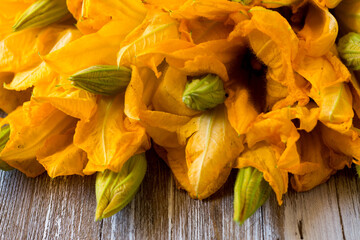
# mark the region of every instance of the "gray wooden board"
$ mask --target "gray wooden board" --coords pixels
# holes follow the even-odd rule
[[[208,199],[201,201],[191,199],[184,191],[178,190],[169,170],[165,163],[156,156],[153,150],[147,153],[149,163],[147,173],[143,183],[138,193],[132,202],[119,213],[110,218],[95,223],[94,216],[96,203],[94,189],[95,180],[94,176],[82,177],[78,176],[62,177],[51,179],[44,174],[34,179],[28,178],[18,171],[0,172],[0,239],[162,239],[262,239],[266,240],[281,239],[342,239],[355,240],[360,239],[360,182],[352,169],[343,170],[334,176],[326,183],[308,192],[302,193],[297,193],[291,190],[284,196],[284,204],[278,207],[274,193],[270,198],[242,227],[233,222],[232,215],[233,187],[236,175],[235,170],[230,176],[224,187]]]

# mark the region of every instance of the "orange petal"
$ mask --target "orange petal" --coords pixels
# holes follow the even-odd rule
[[[130,122],[123,112],[124,108],[124,94],[120,94],[113,98],[102,97],[99,101],[97,111],[88,122],[82,120],[77,124],[74,140],[74,144],[85,151],[88,155],[89,161],[84,171],[85,174],[91,174],[97,171],[104,171],[105,169],[109,169],[115,172],[119,172],[123,164],[132,156],[137,153],[147,150],[150,146],[149,140],[145,132],[145,130],[138,122]]]
[[[49,176],[52,178],[59,176],[71,175],[75,174],[79,175],[83,175],[83,170],[87,162],[87,157],[85,152],[74,145],[73,142],[74,129],[72,129],[62,134],[53,135],[46,140],[44,144],[37,153],[37,158],[38,162],[42,164],[45,168]]]

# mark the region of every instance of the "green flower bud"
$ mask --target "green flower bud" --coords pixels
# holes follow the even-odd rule
[[[340,39],[338,43],[338,47],[339,54],[343,61],[345,65],[351,69],[356,70],[360,70],[360,34],[358,33],[351,32],[341,38]]]
[[[10,127],[9,125],[5,125],[1,127],[0,134],[0,153],[3,150],[5,146],[9,139],[10,133]],[[5,162],[0,159],[0,170],[6,171],[11,170],[13,170],[14,169]]]
[[[256,169],[252,167],[246,167],[239,170],[236,181],[234,191],[234,220],[241,224],[255,212],[268,198],[272,189],[269,184],[265,181],[261,172]]]
[[[360,178],[360,165],[355,165],[356,171],[359,178]]]
[[[98,220],[112,216],[123,208],[132,200],[136,193],[145,175],[147,166],[146,158],[144,152],[143,154],[139,154],[132,157],[124,164],[119,173],[116,173],[109,170],[105,170],[104,172],[98,172],[96,179],[96,196],[97,202],[96,215],[95,219]]]
[[[95,94],[104,95],[114,95],[125,90],[130,81],[131,77],[131,69],[124,67],[120,67],[108,65],[96,65],[80,71],[71,76],[69,80],[73,81],[74,86]]]
[[[70,16],[70,13],[67,8],[66,0],[39,0],[34,3],[22,14],[13,27],[12,27],[14,31],[18,31],[29,28],[35,28],[44,27],[63,19],[68,15]]]
[[[186,106],[192,109],[197,110],[201,110],[201,111],[213,108],[220,104],[224,102],[226,98],[226,93],[223,86],[223,83],[219,76],[211,74],[209,74],[204,77],[200,79],[195,79],[191,82],[186,84],[182,99]]]

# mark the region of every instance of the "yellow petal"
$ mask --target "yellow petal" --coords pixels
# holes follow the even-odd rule
[[[317,163],[318,165],[317,169],[309,173],[302,175],[294,175],[291,180],[292,187],[297,191],[306,191],[311,189],[318,185],[327,181],[330,177],[330,176],[336,172],[336,170],[331,164],[331,160],[334,155],[331,154],[331,150],[327,147],[323,143],[320,131],[320,128],[316,128],[315,130],[309,133],[302,132],[300,139],[298,142],[298,147],[302,162],[308,162]],[[349,167],[351,164],[351,158],[342,158]],[[337,159],[334,161],[339,161],[341,157],[335,155]],[[344,167],[344,164],[341,165]]]
[[[177,18],[181,18],[192,19],[200,17],[204,17],[208,19],[222,21],[226,20],[229,14],[241,11],[246,10],[246,7],[241,4],[235,2],[224,0],[188,0],[178,8],[172,12],[172,16]]]
[[[352,125],[352,120],[354,115],[352,105],[352,96],[349,87],[344,83],[340,83],[333,86],[326,88],[322,90],[322,96],[320,108],[321,108],[321,112],[319,118],[324,124],[344,134],[348,132]]]
[[[30,29],[22,31],[13,33],[9,35],[0,42],[0,52],[2,53],[0,56],[0,71],[9,72],[19,72],[35,66],[41,62],[41,58],[38,54],[37,43],[38,34],[40,33],[41,29]]]
[[[282,195],[287,192],[288,180],[288,172],[281,169],[277,167],[278,156],[271,146],[264,142],[260,142],[249,148],[245,148],[244,153],[243,151],[238,159],[237,159],[235,167],[238,168],[242,168],[250,166],[254,167],[263,173],[264,178],[270,185],[276,194],[277,200],[280,206],[282,203]]]
[[[186,160],[188,167],[188,174],[190,183],[194,190],[195,198],[202,199],[206,198],[218,190],[225,182],[230,172],[236,158],[243,149],[243,137],[238,137],[237,133],[231,126],[227,119],[225,108],[222,104],[211,111],[204,113],[201,117],[198,131],[196,132],[190,137],[186,146]]]
[[[149,148],[149,140],[145,132],[145,130],[138,122],[130,122],[123,112],[124,108],[124,94],[120,94],[113,98],[108,98],[104,97],[99,100],[97,110],[89,122],[79,121],[74,138],[74,144],[85,151],[87,153],[89,161],[84,171],[85,174],[91,174],[97,171],[101,171],[108,169],[115,172],[119,172],[123,164],[132,156],[136,153],[143,152]]]
[[[39,36],[37,45],[40,55],[47,54],[57,50],[65,46],[70,42],[80,37],[81,35],[79,31],[72,27],[57,26],[55,25],[44,29]],[[43,62],[42,63],[32,68],[22,72],[17,73],[11,83],[4,86],[8,89],[18,90],[23,90],[36,85],[38,81],[44,81],[44,79],[53,79],[59,75],[51,69],[49,65]]]
[[[4,121],[10,125],[10,138],[0,155],[0,158],[11,166],[12,166],[23,172],[28,176],[34,177],[42,173],[45,169],[36,160],[36,154],[50,136],[62,133],[70,128],[75,126],[76,120],[68,116],[47,103],[43,104],[39,104],[31,102],[27,102],[20,108],[8,115]]]
[[[151,104],[154,91],[158,85],[157,80],[153,72],[145,68],[138,69],[137,67],[133,66],[132,71],[132,78],[125,93],[125,107],[124,111],[127,117],[133,121],[141,123],[145,128],[150,137],[158,144],[162,146],[172,147],[173,148],[181,146],[177,139],[176,134],[179,128],[180,128],[191,120],[191,117],[173,114],[168,112],[150,110],[148,106]]]
[[[338,31],[338,27],[337,22],[335,18],[328,10],[323,8],[319,8],[310,4],[308,12],[306,16],[305,24],[302,30],[298,32],[298,36],[300,40],[300,45],[303,50],[305,50],[306,54],[310,56],[319,57],[327,53],[333,45],[337,36]]]
[[[133,31],[129,34],[121,44],[119,53],[118,54],[118,65],[125,66],[129,66],[137,63],[137,57],[141,52],[145,50],[153,47],[165,40],[175,39],[179,39],[178,23],[166,13],[154,11],[155,12],[149,12],[147,16],[143,22]],[[156,65],[160,64],[161,62],[160,60]]]
[[[30,5],[36,1],[37,0],[12,1],[14,0],[2,0],[1,2],[0,15],[0,39],[3,39],[4,36],[13,32],[12,26],[15,24],[16,19],[18,19],[21,15]]]
[[[152,103],[156,111],[161,111],[184,116],[192,116],[199,113],[199,111],[192,110],[185,105],[182,100],[182,96],[184,91],[187,80],[187,75],[180,71],[170,66],[167,66],[167,69],[163,71],[162,76],[160,80],[161,81],[157,89],[154,94]]]
[[[314,110],[309,110],[305,107],[297,107],[293,108],[284,108],[264,114],[259,115],[246,135],[246,140],[250,149],[258,142],[265,141],[270,144],[280,157],[278,158],[277,167],[283,170],[297,174],[304,174],[313,170],[316,165],[309,163],[301,163],[299,153],[298,155],[296,144],[300,136],[296,128],[291,120],[296,118],[300,120],[300,124],[299,129],[303,129],[310,132],[315,126],[317,122],[319,111],[316,107]]]
[[[298,86],[296,80],[292,66],[292,62],[294,61],[298,51],[298,46],[299,40],[286,19],[282,17],[279,13],[274,11],[265,9],[261,7],[254,7],[249,11],[252,15],[251,19],[239,23],[234,30],[234,32],[230,35],[232,38],[238,36],[247,36],[251,47],[259,59],[268,67],[267,78],[278,82],[287,87],[289,94],[286,99],[282,100],[282,103],[277,104],[277,108],[293,105],[297,100],[300,105],[305,105],[309,100],[305,90]]]
[[[227,90],[229,95],[225,102],[226,108],[227,108],[228,118],[231,125],[236,131],[239,135],[244,134],[249,130],[250,125],[257,117],[258,113],[253,104],[251,98],[249,91],[245,88],[237,84],[232,84]]]
[[[43,145],[36,154],[38,162],[42,164],[45,168],[48,174],[52,178],[59,176],[72,175],[76,174],[79,175],[83,175],[83,170],[87,162],[87,157],[85,152],[74,145],[73,142],[74,128],[65,133],[61,134],[54,135],[48,138]]]
[[[82,33],[87,34],[96,32],[100,29],[111,20],[119,21],[136,22],[138,25],[144,18],[147,10],[143,5],[142,1],[138,0],[121,0],[123,1],[109,0],[105,1],[101,0],[85,0],[81,1],[67,1],[68,6],[73,15],[78,21],[77,26]]]
[[[338,22],[341,28],[345,33],[350,31],[355,32],[359,32],[360,30],[360,22],[358,18],[356,17],[359,11],[360,7],[360,3],[359,1],[349,0],[342,0],[340,4],[335,8],[334,12]]]
[[[84,36],[74,41],[59,49],[52,52],[44,57],[43,58],[46,63],[55,71],[61,74],[67,75],[71,75],[90,66],[97,65],[116,65],[116,54],[119,49],[119,44],[124,38],[137,24],[137,23],[121,21],[110,21],[98,32]]]
[[[90,119],[96,110],[97,104],[97,99],[95,95],[83,90],[75,88],[70,84],[69,80],[58,76],[54,76],[56,77],[43,78],[38,82],[33,91],[33,100],[39,102],[48,102],[52,104],[52,105],[70,116],[86,121]]]
[[[321,132],[324,143],[327,146],[333,150],[337,153],[341,153],[347,156],[353,157],[354,158],[358,160],[360,159],[360,138],[353,139],[353,138],[340,133],[324,125],[321,125]]]
[[[313,2],[320,7],[324,9],[328,8],[332,8],[331,9],[336,7],[342,0],[314,0],[311,2]]]
[[[4,84],[11,82],[13,78],[13,74],[7,73],[0,73],[0,107],[4,112],[9,113],[16,109],[18,106],[22,105],[25,101],[29,101],[31,96],[31,90],[21,91],[11,91],[4,88]]]
[[[188,39],[188,40],[197,44],[204,42],[225,39],[228,37],[233,28],[233,26],[229,24],[228,25],[223,22],[219,21],[210,20],[202,18],[200,19],[182,20],[180,25],[179,30],[182,33],[183,37]]]
[[[271,110],[274,106],[275,104],[281,100],[286,98],[288,95],[288,91],[287,87],[286,87],[280,83],[269,78],[268,78],[266,82],[266,108],[267,110]]]

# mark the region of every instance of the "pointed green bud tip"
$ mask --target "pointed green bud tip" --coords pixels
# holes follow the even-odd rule
[[[16,22],[13,27],[12,27],[14,31],[18,31],[30,28],[35,28],[44,27],[64,19],[68,14],[70,17],[70,13],[67,8],[66,0],[39,0],[35,2],[27,9],[25,11]]]
[[[108,96],[117,94],[121,92],[125,91],[131,79],[131,69],[125,67],[121,67],[109,65],[96,65],[80,71],[71,76],[70,76],[69,80],[73,81],[73,85],[78,88],[82,89],[95,94],[104,95]]]
[[[239,169],[236,181],[234,191],[234,220],[241,225],[247,219],[267,200],[272,190],[269,184],[264,180],[262,172],[258,171],[256,168],[250,167]]]
[[[356,70],[360,70],[360,34],[358,33],[351,32],[339,39],[338,46],[337,48],[340,56],[346,66],[351,69]]]
[[[10,133],[10,127],[9,125],[5,125],[1,127],[0,134],[0,153],[4,148],[9,139]],[[13,168],[7,164],[7,163],[0,159],[0,170],[6,171],[13,170]]]
[[[103,172],[98,172],[96,179],[96,197],[97,203],[95,221],[99,220],[109,217],[113,215],[122,209],[132,200],[141,184],[145,175],[147,166],[146,158],[144,152],[143,154],[139,154],[132,157],[126,162],[118,173],[107,170]]]
[[[223,83],[219,76],[213,74],[209,74],[199,79],[195,79],[190,82],[186,83],[185,89],[183,93],[182,100],[186,106],[192,109],[202,111],[210,109],[215,107],[219,104],[223,103],[226,98],[226,93],[224,89]]]

